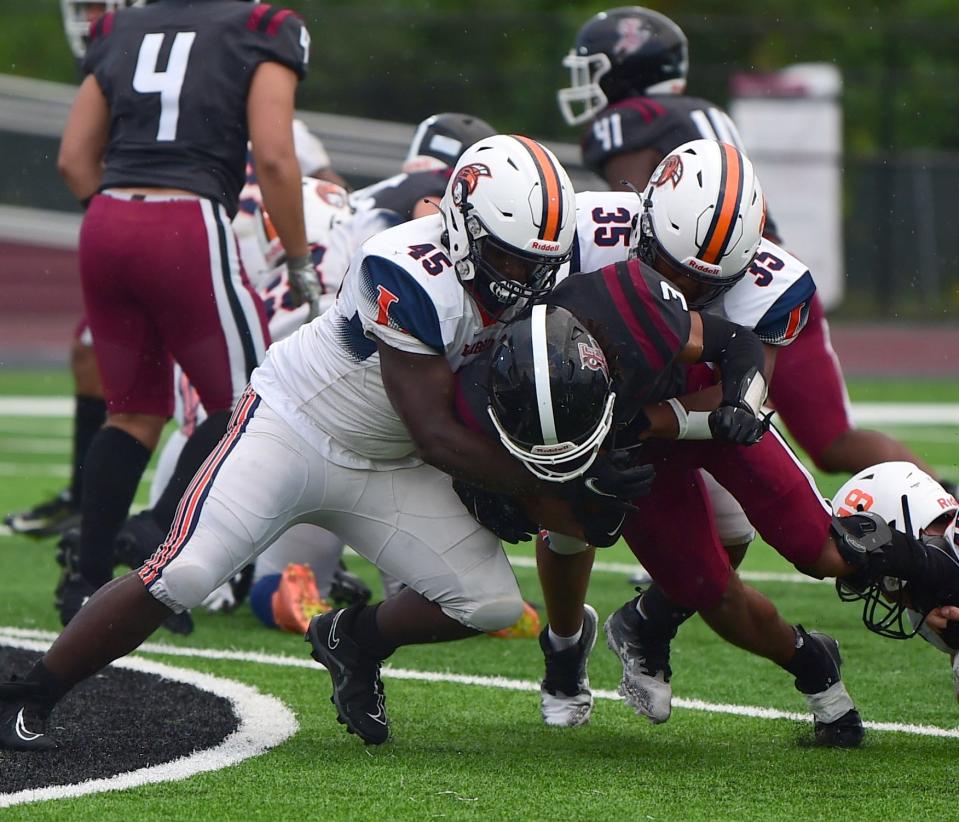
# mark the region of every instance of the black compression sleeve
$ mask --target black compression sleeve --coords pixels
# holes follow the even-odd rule
[[[703,333],[703,353],[700,362],[715,362],[722,369],[723,397],[723,404],[737,405],[742,397],[743,381],[754,372],[763,373],[765,358],[762,342],[753,332],[724,318],[709,314],[702,313]]]

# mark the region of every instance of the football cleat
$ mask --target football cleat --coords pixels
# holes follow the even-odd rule
[[[506,639],[535,638],[540,634],[541,626],[539,614],[535,606],[528,602],[524,602],[524,609],[523,613],[517,622],[507,628],[487,633],[492,637]]]
[[[69,489],[65,489],[52,499],[19,513],[11,513],[4,518],[4,524],[15,533],[39,538],[62,534],[65,530],[78,526],[80,522],[80,512]]]
[[[862,744],[865,732],[860,716],[841,679],[840,669],[842,662],[838,642],[828,635],[818,632],[807,632],[800,626],[795,626],[802,643],[796,652],[805,654],[809,662],[804,661],[804,670],[796,680],[796,688],[803,693],[814,716],[814,736],[816,744],[824,747],[857,748]]]
[[[162,626],[166,629],[175,634],[184,636],[192,634],[195,626],[191,614],[187,609],[180,613],[173,613],[163,621]]]
[[[114,559],[116,564],[125,565],[134,569],[138,568],[155,553],[166,537],[166,532],[159,526],[148,509],[138,513],[126,520],[113,542]]]
[[[56,744],[47,734],[47,721],[49,712],[35,696],[34,687],[31,683],[20,681],[0,682],[0,749],[23,751],[47,751],[57,748]]]
[[[341,607],[348,607],[356,605],[364,605],[372,598],[372,592],[359,576],[347,570],[344,564],[341,560],[331,579],[329,595],[328,597],[330,601]]]
[[[588,722],[594,705],[594,699],[590,687],[587,668],[589,655],[596,642],[598,619],[596,612],[590,605],[585,604],[581,637],[575,646],[559,651],[553,650],[549,638],[549,626],[544,627],[539,636],[539,642],[545,658],[545,675],[541,685],[541,714],[546,725],[557,727],[574,727],[584,725]]]
[[[336,611],[314,617],[310,622],[305,638],[312,646],[311,656],[329,671],[333,685],[332,702],[337,710],[339,722],[345,725],[350,733],[355,733],[367,744],[383,744],[389,739],[389,726],[385,708],[385,696],[380,674],[380,663],[363,655],[361,649],[343,630],[339,622],[346,609]]]
[[[670,683],[671,671],[669,664],[669,642],[644,636],[644,619],[636,609],[637,598],[629,601],[606,620],[604,627],[608,647],[622,660],[623,672],[618,691],[628,705],[639,715],[647,717],[654,725],[665,722],[670,718],[672,691]]]
[[[305,634],[313,617],[330,612],[332,608],[319,594],[313,572],[306,564],[289,563],[282,573],[278,587],[271,596],[271,603],[273,620],[278,628],[301,635]]]
[[[78,572],[65,575],[57,589],[55,604],[60,616],[61,624],[65,627],[79,611],[82,607],[98,589],[99,587],[90,583]]]

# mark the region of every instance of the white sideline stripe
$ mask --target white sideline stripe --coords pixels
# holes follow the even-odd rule
[[[285,741],[298,730],[298,723],[292,711],[277,698],[260,692],[251,686],[227,679],[140,658],[129,657],[115,662],[116,666],[161,676],[167,679],[188,684],[227,699],[239,721],[238,728],[218,745],[163,764],[122,773],[108,778],[91,780],[80,783],[25,790],[13,793],[0,793],[0,807],[53,799],[73,798],[90,794],[129,789],[147,784],[183,780],[200,773],[220,770],[261,754]],[[0,643],[28,650],[45,651],[48,643],[6,636]]]
[[[936,425],[959,426],[959,403],[898,403],[865,402],[852,404],[853,418],[857,424],[869,425],[880,424],[893,425],[897,424],[931,426]],[[9,396],[0,398],[0,417],[71,417],[74,410],[74,397]]]
[[[779,572],[741,571],[738,576],[745,581],[825,584],[833,584],[833,579],[819,580],[799,573]],[[628,575],[633,575],[641,572],[643,568],[638,562],[629,563],[595,562],[591,570],[596,571]],[[509,562],[516,567],[536,568],[536,559],[531,557],[509,555]]]
[[[316,668],[318,664],[309,659],[277,654],[173,646],[157,643],[145,643],[137,651],[141,653],[218,660],[226,660],[295,668]],[[385,665],[381,672],[383,676],[396,679],[469,685],[513,691],[538,692],[540,687],[538,682],[487,676],[432,672],[395,668]],[[673,706],[693,710],[762,719],[784,719],[805,722],[810,720],[809,714],[785,711],[764,707],[719,703],[673,697]],[[934,737],[959,738],[959,728],[941,728],[936,726],[882,722],[863,722],[868,729]],[[26,637],[53,640],[56,635],[48,631],[10,627],[0,627],[0,644],[13,642]],[[601,699],[621,701],[619,694],[608,690],[593,690],[594,696]]]

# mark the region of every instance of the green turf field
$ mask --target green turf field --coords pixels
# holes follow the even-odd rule
[[[153,654],[150,658],[249,684],[282,700],[296,715],[300,727],[295,736],[272,751],[228,769],[176,782],[66,800],[49,801],[0,811],[5,819],[112,819],[543,819],[638,820],[747,819],[951,819],[959,799],[952,759],[959,750],[959,714],[946,657],[918,639],[900,643],[872,636],[860,626],[858,606],[839,603],[830,585],[789,581],[753,583],[772,597],[788,620],[831,633],[843,642],[846,682],[866,722],[895,724],[899,730],[870,730],[864,749],[850,752],[806,748],[810,723],[720,712],[720,705],[802,712],[805,705],[786,672],[717,640],[696,617],[683,628],[672,649],[675,698],[706,703],[676,707],[669,723],[653,727],[613,699],[599,698],[590,726],[564,732],[541,725],[535,684],[541,674],[541,657],[536,641],[482,638],[439,646],[401,649],[390,662],[405,678],[384,674],[394,740],[381,748],[367,749],[335,723],[328,676],[321,668]],[[0,513],[26,506],[63,487],[70,448],[70,419],[0,416]],[[56,630],[52,591],[57,576],[53,542],[3,536],[0,540],[0,626]],[[161,632],[154,640],[182,648],[257,651],[302,663],[307,649],[297,636],[264,630],[246,609],[231,616],[196,613],[197,632],[183,639]],[[959,427],[896,425],[888,426],[943,472],[959,477]],[[629,561],[627,549],[620,546],[599,553],[589,596],[602,619],[633,594],[622,571],[608,566]],[[852,401],[959,402],[959,385],[873,382],[851,386]],[[70,381],[61,374],[0,374],[0,395],[68,395]],[[618,684],[618,662],[600,640],[590,666],[593,689],[612,693]],[[745,571],[792,572],[790,566],[758,542],[746,558]],[[529,600],[539,599],[530,546],[519,547],[517,576]],[[494,676],[525,682],[531,690],[492,686]],[[375,587],[378,578],[355,556],[349,563]],[[831,493],[844,478],[820,477],[824,493]],[[437,673],[434,680],[411,680],[411,671]],[[470,683],[449,681],[451,674],[474,675]],[[951,737],[933,735],[936,729],[950,729]]]

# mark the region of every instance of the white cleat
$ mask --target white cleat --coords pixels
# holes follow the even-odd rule
[[[604,626],[608,647],[622,660],[623,674],[618,691],[625,701],[638,715],[647,717],[652,724],[660,724],[667,721],[671,714],[672,689],[669,683],[671,672],[668,662],[669,645],[660,643],[655,647],[642,641],[641,631],[643,619],[635,609],[635,600],[631,600],[609,617]]]
[[[589,684],[587,669],[589,655],[595,644],[597,635],[598,617],[595,610],[588,603],[584,608],[584,619],[581,637],[575,646],[562,651],[553,650],[548,637],[548,625],[540,634],[540,645],[545,657],[546,673],[541,685],[541,711],[544,722],[552,727],[574,727],[586,725],[592,712],[594,700]]]

